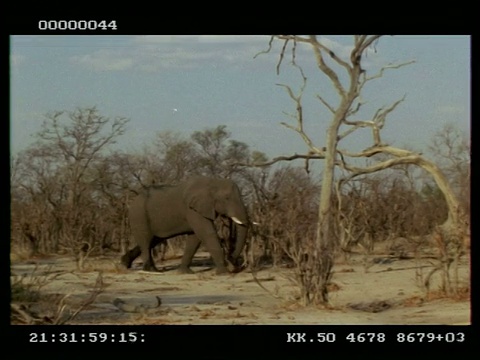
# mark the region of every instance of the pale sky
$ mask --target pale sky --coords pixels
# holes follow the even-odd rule
[[[12,36],[10,40],[11,122],[11,149],[13,156],[33,142],[31,135],[40,129],[44,114],[58,110],[73,110],[78,107],[96,106],[102,115],[112,117],[120,116],[130,118],[126,133],[118,142],[118,146],[128,152],[135,151],[152,142],[157,132],[169,130],[188,136],[194,131],[226,124],[234,139],[247,143],[251,149],[264,152],[270,157],[307,152],[306,147],[298,135],[282,126],[280,122],[295,123],[283,113],[295,111],[295,105],[278,83],[285,83],[298,90],[301,78],[289,64],[291,57],[284,58],[280,76],[275,73],[281,44],[277,42],[269,54],[254,56],[268,47],[269,36],[67,36]],[[406,99],[388,118],[383,135],[384,141],[399,146],[408,146],[417,150],[424,150],[432,135],[447,123],[452,123],[468,134],[470,130],[470,36],[425,36],[384,36],[362,61],[368,75],[374,75],[384,65],[415,60],[414,64],[395,70],[386,71],[383,78],[369,83],[361,98],[368,102],[356,119],[369,120],[377,108],[389,105],[406,95]],[[329,114],[316,98],[316,93],[335,103],[337,99],[327,78],[321,75],[315,65],[312,49],[298,45],[296,62],[304,67],[308,82],[304,96],[305,126],[317,146],[322,146],[326,127],[330,119]],[[347,58],[353,41],[351,36],[319,36],[320,41],[331,48],[337,55]],[[339,146],[357,149],[365,145],[368,134],[360,133]]]

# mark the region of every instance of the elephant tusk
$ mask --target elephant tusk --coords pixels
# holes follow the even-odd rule
[[[253,226],[254,225],[258,225],[256,226],[260,225],[260,223],[252,221]]]
[[[231,218],[234,222],[238,224],[243,225],[243,224],[239,219],[235,217],[231,217]]]

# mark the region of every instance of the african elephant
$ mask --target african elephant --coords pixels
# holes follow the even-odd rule
[[[186,181],[177,185],[154,185],[147,188],[134,199],[129,208],[129,215],[131,230],[137,246],[127,252],[121,259],[122,264],[129,268],[135,258],[141,255],[144,264],[143,269],[149,271],[157,271],[151,255],[151,249],[164,240],[180,235],[187,234],[185,249],[179,269],[180,273],[191,273],[190,266],[193,257],[202,242],[211,255],[216,267],[217,274],[226,273],[225,256],[213,222],[221,214],[236,223],[236,239],[233,251],[228,256],[230,262],[235,263],[245,244],[248,224],[247,212],[238,187],[233,181],[199,176]]]

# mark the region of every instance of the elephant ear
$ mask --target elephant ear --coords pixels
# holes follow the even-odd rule
[[[201,189],[189,189],[185,195],[185,199],[187,206],[202,215],[202,216],[211,220],[214,220],[216,216],[214,204],[214,199],[211,193],[208,189],[203,188]]]

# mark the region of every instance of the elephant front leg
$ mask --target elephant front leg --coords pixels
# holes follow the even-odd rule
[[[217,269],[215,273],[220,274],[229,273],[225,265],[224,252],[220,244],[220,240],[217,235],[217,232],[214,226],[212,221],[204,217],[193,211],[192,211],[187,214],[187,219],[199,240],[199,241],[204,243],[207,249],[210,253],[215,264]]]
[[[191,263],[194,256],[200,245],[200,239],[195,235],[193,234],[188,236],[186,242],[185,249],[180,266],[178,272],[182,274],[190,274],[194,272],[190,268]]]
[[[227,270],[225,259],[225,255],[224,251],[215,232],[214,234],[209,234],[209,236],[205,236],[204,240],[203,240],[207,249],[210,253],[215,264],[216,268],[216,274],[224,274],[228,273],[228,268]]]

